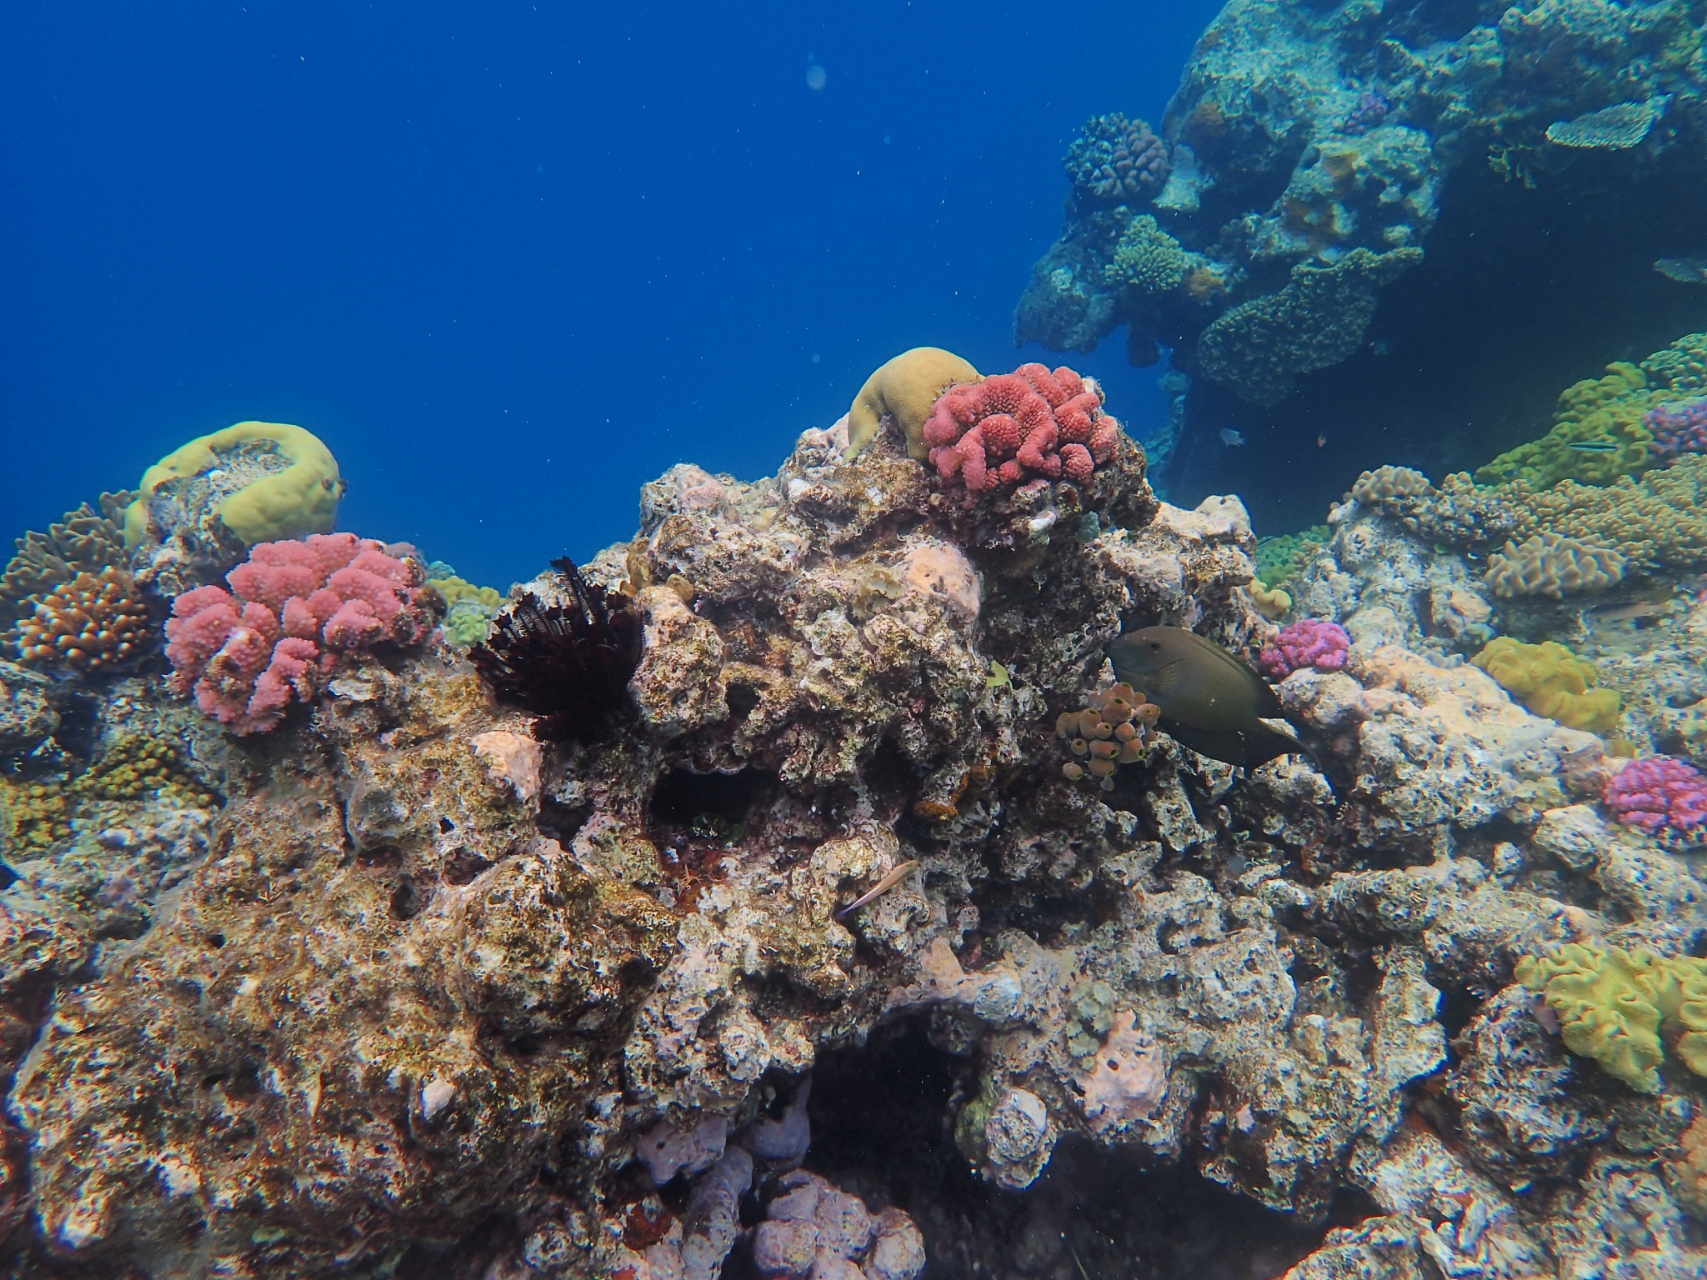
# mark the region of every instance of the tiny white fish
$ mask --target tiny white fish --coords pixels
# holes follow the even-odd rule
[[[1241,432],[1229,427],[1223,427],[1218,433],[1220,439],[1224,445],[1231,448],[1242,447],[1246,442],[1245,438]]]

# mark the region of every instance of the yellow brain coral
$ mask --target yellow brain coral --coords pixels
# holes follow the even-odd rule
[[[1525,644],[1508,636],[1493,639],[1471,660],[1533,712],[1571,728],[1604,733],[1616,728],[1622,706],[1617,690],[1597,688],[1599,677],[1595,666],[1558,643]]]
[[[983,376],[965,359],[938,347],[918,347],[890,359],[870,376],[856,397],[849,411],[849,444],[845,457],[850,461],[864,451],[878,435],[884,415],[892,416],[906,436],[909,456],[920,461],[928,455],[921,432],[940,394],[954,383],[978,383]]]
[[[1516,980],[1540,994],[1559,1020],[1562,1037],[1570,1051],[1594,1059],[1611,1074],[1646,1094],[1660,1091],[1658,1068],[1664,1057],[1662,1030],[1673,1040],[1678,1059],[1693,1073],[1707,1076],[1707,961],[1684,956],[1666,960],[1647,950],[1630,951],[1600,944],[1571,943],[1545,955],[1524,958],[1516,965]]]
[[[186,508],[209,502],[220,520],[246,544],[331,532],[344,487],[333,455],[316,436],[296,425],[247,421],[190,441],[147,470],[141,480],[141,496],[126,509],[124,527],[127,546],[138,546],[150,539],[150,506],[157,498],[174,498]]]

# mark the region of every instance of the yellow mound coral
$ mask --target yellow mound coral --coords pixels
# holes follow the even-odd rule
[[[1559,396],[1554,428],[1545,436],[1499,455],[1476,472],[1477,481],[1488,484],[1520,479],[1541,490],[1570,478],[1588,484],[1609,484],[1621,476],[1638,476],[1650,466],[1648,447],[1653,437],[1642,421],[1644,413],[1666,392],[1651,388],[1643,369],[1624,361],[1608,365],[1605,377],[1581,380]]]
[[[492,587],[478,586],[456,576],[429,579],[428,585],[437,591],[444,600],[447,608],[465,600],[470,600],[490,610],[496,610],[503,601],[502,594]]]
[[[924,425],[941,393],[954,383],[978,383],[983,376],[965,359],[938,347],[920,347],[906,351],[885,363],[870,376],[856,397],[849,411],[849,445],[845,455],[848,461],[858,456],[877,438],[883,416],[892,416],[906,436],[909,456],[922,461],[927,454],[922,435]]]
[[[332,532],[337,506],[345,487],[332,454],[316,436],[297,425],[246,421],[188,442],[147,470],[142,477],[140,497],[126,509],[124,524],[126,544],[135,547],[149,540],[150,504],[163,489],[189,500],[212,501],[215,515],[246,544]]]
[[[1658,1068],[1665,1057],[1661,1031],[1674,1040],[1676,1055],[1694,1074],[1707,1075],[1707,961],[1688,957],[1663,959],[1648,950],[1629,951],[1599,944],[1571,943],[1543,956],[1523,957],[1516,966],[1517,981],[1539,993],[1559,1020],[1562,1037],[1570,1051],[1598,1061],[1606,1071],[1643,1093],[1657,1093],[1660,1087]]]
[[[1534,713],[1574,729],[1603,733],[1617,727],[1621,705],[1618,691],[1596,687],[1599,677],[1595,666],[1557,642],[1547,641],[1534,646],[1503,635],[1491,641],[1471,660]]]

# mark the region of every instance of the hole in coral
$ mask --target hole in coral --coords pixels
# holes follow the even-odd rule
[[[0,862],[0,891],[9,888],[20,879],[17,872],[4,862]]]
[[[444,881],[452,885],[460,886],[467,885],[494,864],[479,854],[462,845],[447,856],[441,873]]]
[[[390,908],[394,919],[405,920],[415,917],[425,906],[427,899],[411,877],[406,876],[401,878],[394,889],[390,899]]]
[[[576,835],[592,813],[592,805],[569,806],[549,797],[541,797],[536,825],[543,835],[558,842],[566,851]]]
[[[455,830],[455,824],[447,817],[441,816],[439,819],[439,827],[442,834],[449,834]]]
[[[207,939],[208,945],[216,949],[223,948],[226,943],[226,939],[223,933],[216,932],[208,934]]]
[[[733,774],[715,773],[696,773],[684,768],[674,768],[655,787],[650,807],[650,815],[656,822],[677,827],[689,827],[696,823],[711,825],[720,822],[729,826],[744,826],[758,794],[776,782],[777,775],[748,767]]]

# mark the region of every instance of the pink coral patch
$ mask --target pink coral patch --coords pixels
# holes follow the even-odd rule
[[[1054,370],[1033,362],[1010,374],[993,375],[980,383],[956,385],[941,395],[923,429],[930,462],[944,482],[958,481],[970,495],[1001,486],[1053,480],[1065,476],[1082,484],[1092,479],[1097,468],[1111,461],[1118,451],[1119,424],[1102,413],[1102,394],[1065,365]]]

